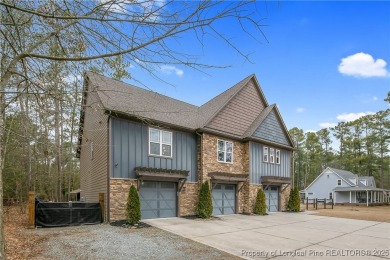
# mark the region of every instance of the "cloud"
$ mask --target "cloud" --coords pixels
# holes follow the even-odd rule
[[[305,111],[305,109],[301,107],[297,108],[296,111],[297,113],[301,113]]]
[[[309,133],[315,133],[318,131],[314,130],[308,129],[310,130],[306,130],[303,132],[307,133],[311,132]]]
[[[378,99],[378,97],[374,96],[372,97],[372,101],[377,101]]]
[[[70,75],[65,76],[63,80],[64,80],[64,82],[68,83],[72,83],[76,81],[78,81],[82,79],[82,76],[80,75],[74,75],[68,74]]]
[[[350,76],[359,77],[385,77],[390,75],[386,68],[387,63],[383,59],[379,59],[375,60],[371,55],[361,52],[341,59],[340,65],[338,67],[338,71],[343,74]]]
[[[329,128],[334,127],[338,124],[337,123],[325,122],[323,123],[319,123],[319,126],[323,128]]]
[[[162,72],[169,75],[173,73],[174,73],[178,76],[183,76],[184,72],[183,70],[179,69],[174,66],[168,65],[162,65],[160,68]]]
[[[357,119],[367,115],[371,115],[375,113],[372,112],[362,112],[358,113],[343,113],[338,115],[337,118],[338,120],[343,121],[353,121]]]

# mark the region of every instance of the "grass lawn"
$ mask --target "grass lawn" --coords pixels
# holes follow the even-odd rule
[[[372,206],[374,207],[343,205],[336,205],[333,210],[331,209],[317,209],[318,215],[323,216],[335,217],[355,219],[366,220],[385,222],[390,222],[390,205],[384,206]],[[309,210],[312,210],[309,206]]]

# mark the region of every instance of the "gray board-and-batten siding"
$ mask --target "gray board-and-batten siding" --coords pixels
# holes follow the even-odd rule
[[[275,143],[281,144],[284,145],[289,146],[291,145],[286,137],[285,133],[282,131],[283,127],[277,118],[276,114],[274,110],[272,110],[264,120],[260,126],[256,129],[252,136],[265,140]]]
[[[196,136],[194,134],[177,131],[172,131],[172,158],[168,158],[153,156],[149,156],[148,143],[148,132],[149,126],[141,123],[115,118],[111,118],[111,128],[112,159],[111,170],[113,178],[128,178],[132,179],[136,178],[135,167],[145,167],[161,169],[184,170],[190,171],[187,181],[196,182],[197,178]]]
[[[274,147],[253,142],[250,142],[250,179],[252,183],[261,184],[261,176],[290,177],[290,161],[291,153],[292,152],[280,149],[280,164],[263,162],[263,147],[266,146],[266,147],[278,149]]]

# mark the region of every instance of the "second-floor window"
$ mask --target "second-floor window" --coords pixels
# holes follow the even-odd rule
[[[228,141],[221,140],[217,140],[217,157],[219,162],[223,162],[232,163],[233,161],[233,143]]]
[[[166,157],[172,157],[172,132],[165,131],[157,129],[151,128],[149,128],[149,153],[150,155]]]
[[[264,146],[263,149],[263,162],[276,164],[280,164],[281,162],[280,154],[280,150],[270,147]]]
[[[275,158],[276,164],[280,164],[280,150],[276,150],[276,157]]]
[[[263,160],[264,162],[268,162],[268,147],[263,147]]]
[[[270,148],[270,163],[274,163],[275,161],[274,162],[275,156],[274,155],[275,153],[275,149],[274,148]]]
[[[342,185],[342,181],[343,180],[339,179],[337,181],[337,186],[341,186]]]

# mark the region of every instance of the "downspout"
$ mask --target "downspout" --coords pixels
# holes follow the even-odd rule
[[[107,222],[110,222],[110,177],[112,176],[111,167],[111,163],[112,155],[111,157],[112,152],[111,143],[111,133],[112,129],[111,124],[112,123],[111,116],[111,111],[109,111],[109,114],[107,120],[108,131],[107,132],[107,141],[108,145],[107,162],[107,209],[106,213],[107,217]]]
[[[199,157],[200,163],[200,169],[198,169],[198,171],[200,175],[198,178],[200,182],[200,186],[203,182],[203,138],[202,134],[201,134],[196,131],[195,132],[200,138],[200,159]]]

